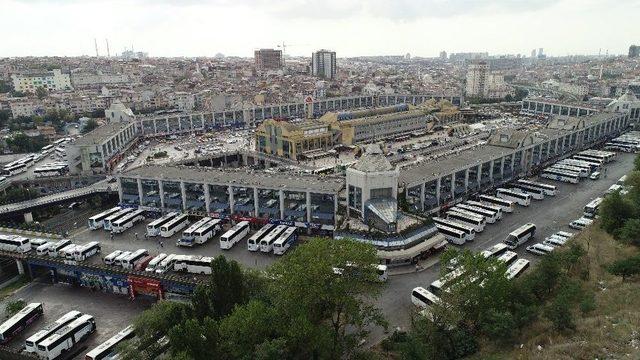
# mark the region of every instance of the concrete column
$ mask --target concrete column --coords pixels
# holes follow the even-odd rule
[[[209,184],[204,184],[204,190],[206,213],[211,213],[210,204],[210,188]]]
[[[158,183],[159,189],[159,193],[161,204],[161,209],[164,211],[166,207],[165,201],[163,181],[159,180]]]
[[[253,188],[254,206],[254,216],[257,217],[259,216],[259,197],[258,188]]]
[[[500,173],[501,177],[503,180],[503,182],[505,177],[504,170],[505,160],[504,155],[501,159],[500,168]]]
[[[489,175],[490,181],[493,185],[494,179],[493,173],[494,171],[494,163],[492,159],[489,163],[490,164]]]
[[[440,205],[441,201],[440,202],[441,179],[443,178],[439,177],[436,181],[436,194],[437,204]]]
[[[184,182],[182,180],[180,183],[181,196],[182,200],[182,205],[183,211],[186,211],[187,209],[186,189],[186,186]]]
[[[119,201],[120,203],[124,202],[123,195],[123,191],[121,178],[119,177],[117,178],[118,188]]]
[[[311,195],[309,191],[307,191],[306,194],[306,213],[307,211],[306,221],[310,223],[311,221]]]
[[[28,212],[23,214],[25,223],[32,223],[33,221],[33,217],[32,212]]]
[[[469,182],[469,169],[468,167],[465,171],[465,175],[464,184],[465,192],[468,192]]]
[[[284,211],[285,205],[284,196],[284,192],[283,190],[279,190],[279,197],[280,215],[280,219],[284,219]]]
[[[426,187],[426,183],[422,182],[420,188],[420,205],[421,211],[424,211],[425,209],[425,197]]]
[[[338,210],[338,195],[336,194],[333,195],[334,199],[334,214],[337,214]],[[334,230],[336,226],[337,228],[337,216],[334,215]],[[347,208],[348,210],[348,205]]]
[[[21,260],[17,259],[16,260],[16,265],[18,270],[18,274],[20,275],[24,275],[25,273],[24,265],[23,264]]]
[[[232,186],[228,186],[229,202],[230,210],[230,214],[234,214],[234,195]]]
[[[142,181],[139,177],[137,180],[136,178],[138,191],[139,197],[139,203],[141,207],[143,204],[143,194]]]
[[[478,188],[479,190],[481,187],[481,178],[482,174],[481,173],[481,168],[482,164],[479,164],[477,167],[477,175],[476,173]]]
[[[456,172],[454,172],[451,177],[451,195],[452,199],[455,199],[455,186],[456,186],[455,182],[456,176]]]

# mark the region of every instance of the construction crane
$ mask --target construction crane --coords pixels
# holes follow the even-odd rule
[[[285,58],[286,52],[286,48],[289,47],[306,46],[309,44],[285,44],[284,40],[282,43],[283,44],[278,44],[277,47],[282,49],[282,54],[283,68],[286,68],[286,62]]]

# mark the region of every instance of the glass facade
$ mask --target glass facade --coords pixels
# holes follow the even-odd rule
[[[306,220],[306,192],[284,191],[284,218],[287,220],[305,222]]]
[[[241,216],[254,217],[255,214],[254,192],[253,188],[241,187],[233,187],[234,201],[234,213]]]
[[[185,183],[186,209],[189,211],[195,211],[202,212],[206,211],[206,206],[204,188],[202,184],[189,183]]]
[[[222,215],[229,215],[230,213],[229,195],[227,186],[213,185],[209,185],[210,199],[210,211]]]
[[[158,181],[154,180],[141,180],[142,184],[143,198],[142,197],[143,204],[141,205],[145,206],[159,208],[161,207],[161,202],[159,189],[159,185]]]
[[[172,210],[182,210],[183,206],[182,194],[180,184],[179,182],[171,181],[163,181],[163,187],[165,203],[165,207]]]
[[[140,199],[139,195],[137,179],[126,178],[122,178],[121,181],[122,194],[123,198],[122,201],[128,204],[139,205]]]

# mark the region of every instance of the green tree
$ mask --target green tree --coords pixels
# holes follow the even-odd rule
[[[640,256],[635,256],[624,259],[620,259],[612,263],[607,266],[607,271],[612,274],[617,276],[621,276],[623,281],[625,281],[629,277],[640,274]]]
[[[250,359],[260,345],[273,339],[279,338],[278,327],[274,325],[279,322],[278,316],[273,307],[259,300],[253,300],[246,304],[242,305],[236,307],[232,314],[223,319],[220,325],[220,338],[223,339],[221,346],[224,352],[234,359]]]
[[[620,229],[618,237],[623,242],[637,246],[640,246],[640,219],[635,218],[631,219],[628,219]]]
[[[569,301],[566,297],[562,296],[557,296],[547,307],[545,311],[545,316],[552,322],[555,329],[560,331],[564,331],[568,330],[575,329],[575,325]]]
[[[212,260],[212,274],[209,288],[210,294],[210,304],[213,318],[219,319],[229,314],[237,304],[242,304],[247,301],[246,290],[244,286],[244,276],[239,264],[235,260],[229,261],[221,255]]]
[[[23,133],[19,133],[6,140],[8,146],[14,153],[35,152],[39,151],[43,146],[47,145],[48,141],[42,136],[29,137]]]
[[[212,319],[207,317],[201,322],[195,319],[189,319],[184,322],[173,327],[169,332],[170,351],[173,358],[182,358],[196,360],[206,360],[219,358],[217,345],[218,335],[218,324]]]
[[[82,129],[82,133],[84,134],[89,132],[95,129],[100,126],[99,125],[98,122],[94,119],[89,119],[83,127]]]
[[[36,88],[36,96],[41,100],[48,96],[48,91],[43,87],[41,86]]]
[[[606,196],[601,205],[599,210],[601,221],[601,226],[606,232],[615,236],[626,220],[634,216],[635,210],[632,204],[624,199],[619,192],[615,192]]]
[[[5,308],[5,312],[7,317],[10,317],[14,315],[26,306],[26,302],[24,300],[21,299],[17,300],[8,302]]]
[[[640,154],[637,154],[634,160],[634,170],[636,171],[640,171]]]

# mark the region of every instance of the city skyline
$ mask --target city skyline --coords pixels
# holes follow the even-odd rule
[[[68,0],[48,1],[0,0],[7,28],[18,30],[0,42],[0,57],[27,56],[95,56],[94,38],[97,39],[100,55],[106,55],[105,38],[109,40],[110,54],[114,55],[128,48],[147,52],[152,56],[213,56],[217,53],[233,56],[251,57],[254,50],[260,48],[275,48],[284,41],[287,55],[308,57],[318,49],[327,48],[337,52],[339,57],[375,55],[404,55],[436,57],[442,49],[448,53],[484,51],[494,54],[522,54],[528,56],[532,49],[542,47],[549,56],[561,56],[575,54],[626,54],[629,46],[640,38],[640,32],[634,26],[634,15],[640,11],[640,2],[635,0],[609,2],[566,0],[557,2],[539,0],[526,2],[498,1],[491,2],[447,1],[430,0],[425,2],[406,0],[390,4],[380,1],[329,1],[322,4],[305,0],[280,2],[274,5],[262,0],[245,0],[232,2],[227,0],[189,1],[164,0],[155,2],[143,0],[133,2],[92,0],[86,1]],[[25,26],[25,14],[29,14],[29,26]],[[606,27],[596,26],[605,23],[617,25]]]

